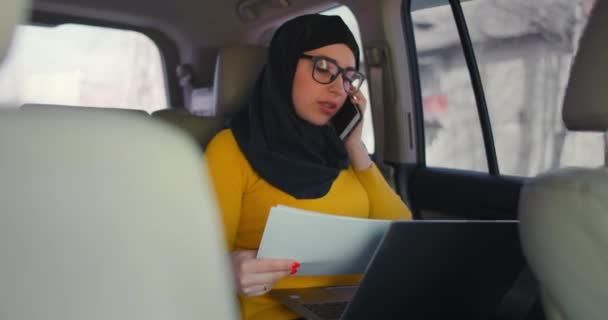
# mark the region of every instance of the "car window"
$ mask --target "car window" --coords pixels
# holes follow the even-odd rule
[[[351,10],[346,6],[343,5],[321,12],[321,14],[328,15],[337,15],[341,17],[354,35],[359,45],[360,57],[360,70],[365,71],[365,63],[359,26],[355,17]],[[373,154],[375,149],[372,118],[371,113],[371,108],[372,108],[370,99],[368,82],[368,78],[363,84],[360,89],[368,100],[368,104],[364,116],[364,122],[363,126],[362,139],[368,150],[368,152]]]
[[[428,166],[463,169],[484,172],[488,172],[484,143],[473,90],[462,46],[458,35],[454,18],[446,1],[446,5],[417,10],[411,13],[413,23],[423,107],[426,162]],[[421,0],[413,0],[411,5],[415,5]]]
[[[14,38],[13,45],[0,74],[0,101],[5,101],[4,105],[20,105],[28,103],[53,104],[90,107],[106,107],[144,110],[150,113],[168,106],[163,65],[159,51],[155,44],[146,36],[137,32],[80,25],[62,25],[57,27],[19,26]]]
[[[549,0],[532,2],[526,1],[503,1],[477,0],[463,8],[468,25],[472,28],[476,38],[473,42],[488,105],[498,161],[501,173],[511,175],[532,176],[548,170],[569,166],[595,166],[604,164],[604,139],[602,134],[592,133],[568,132],[562,122],[561,110],[571,66],[577,50],[579,39],[594,1]]]
[[[507,175],[530,176],[552,169],[568,166],[595,166],[604,164],[605,139],[603,134],[567,132],[561,120],[561,108],[572,62],[576,52],[579,39],[594,1],[590,0],[573,1],[567,0],[523,1],[476,0],[461,2],[485,94],[500,172]],[[447,2],[442,6],[418,10],[412,13],[420,70],[420,80],[424,103],[423,107],[427,165],[472,170],[480,169],[480,156],[484,156],[481,141],[480,121],[472,94],[469,70],[463,58],[458,35],[451,10]]]

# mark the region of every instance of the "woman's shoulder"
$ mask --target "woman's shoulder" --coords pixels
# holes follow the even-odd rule
[[[231,129],[223,129],[214,136],[205,149],[205,157],[212,172],[234,173],[245,174],[246,177],[254,172],[241,150]]]
[[[231,129],[223,129],[214,136],[211,140],[207,146],[206,151],[207,153],[216,151],[218,149],[223,152],[232,151],[240,151],[237,143],[233,133]]]
[[[231,166],[236,165],[243,166],[247,166],[248,163],[238,144],[234,135],[231,129],[223,129],[212,138],[205,150],[205,156],[209,162],[216,162]]]

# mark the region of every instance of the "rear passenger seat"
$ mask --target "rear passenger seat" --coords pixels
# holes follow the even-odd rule
[[[235,114],[238,110],[246,105],[255,83],[267,59],[267,48],[262,46],[244,45],[235,45],[220,49],[216,63],[214,82],[214,95],[217,113],[225,117],[230,117]]]
[[[203,150],[216,133],[227,125],[228,121],[238,110],[246,105],[256,80],[266,62],[267,48],[263,46],[245,45],[234,45],[220,49],[216,61],[213,92],[215,104],[214,108],[216,116],[210,117],[203,117],[192,115],[186,108],[176,108],[161,110],[152,113],[152,117],[161,119],[183,130],[196,140]],[[38,104],[25,104],[19,108],[24,111],[31,110],[44,110],[48,111],[78,108],[82,107],[62,105]],[[86,108],[92,112],[102,110],[147,115],[146,111],[140,110],[112,108]]]
[[[154,112],[152,116],[160,118],[184,130],[198,141],[203,149],[216,133],[226,126],[228,120],[241,108],[245,106],[258,76],[266,61],[267,48],[262,46],[244,45],[235,45],[220,49],[216,62],[213,91],[215,104],[215,117],[200,117],[192,115],[184,108],[175,108]]]

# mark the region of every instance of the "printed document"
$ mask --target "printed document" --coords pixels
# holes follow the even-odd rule
[[[391,221],[348,217],[324,214],[280,205],[271,208],[258,253],[258,258],[281,258],[294,259],[301,263],[297,275],[322,275],[359,274],[364,272],[382,238],[389,227]]]

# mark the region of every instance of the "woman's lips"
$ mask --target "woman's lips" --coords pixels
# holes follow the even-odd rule
[[[337,104],[330,102],[324,101],[320,101],[319,103],[318,101],[319,107],[321,112],[328,116],[332,116],[337,112],[338,108],[337,109]]]

